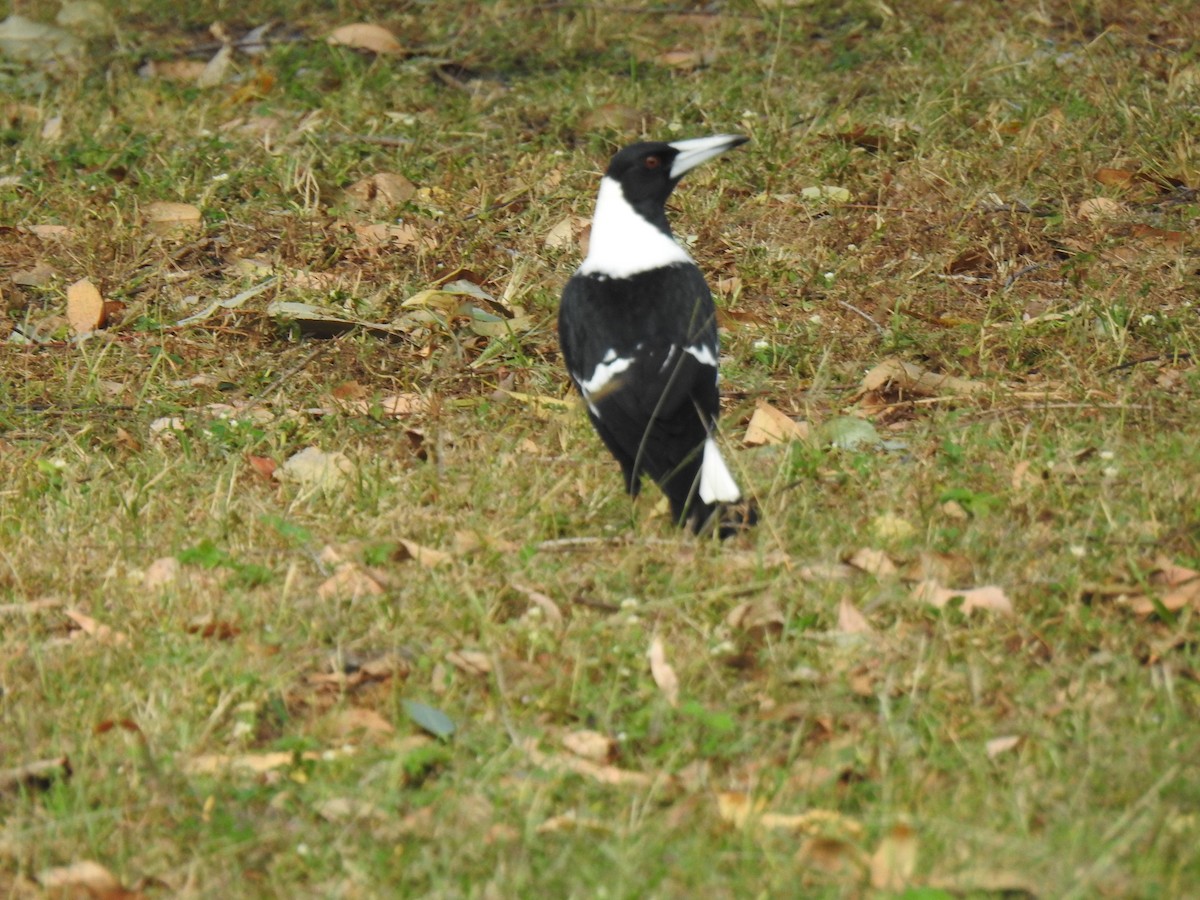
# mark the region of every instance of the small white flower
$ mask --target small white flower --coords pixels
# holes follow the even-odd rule
[[[231,176],[227,173],[218,173],[212,177],[211,181],[215,183],[223,182],[229,180]]]
[[[1083,558],[1087,556],[1087,548],[1081,545],[1071,545],[1068,549],[1070,554],[1077,558]]]
[[[635,609],[639,604],[639,600],[635,597],[630,596],[621,600],[620,605],[621,609]]]
[[[762,350],[766,349],[770,347],[770,342],[764,339],[760,339],[753,342],[753,348],[757,350]]]
[[[1100,459],[1106,461],[1112,461],[1115,457],[1115,453],[1110,450],[1100,450],[1099,455]]]

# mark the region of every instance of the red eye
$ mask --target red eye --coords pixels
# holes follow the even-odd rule
[[[656,156],[648,156],[645,160],[644,164],[645,168],[652,170],[660,167],[662,162],[661,158]]]

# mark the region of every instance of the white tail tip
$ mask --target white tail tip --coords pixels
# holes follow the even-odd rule
[[[699,496],[704,503],[730,503],[739,501],[741,497],[740,491],[721,454],[713,438],[709,437],[705,442],[700,473]]]

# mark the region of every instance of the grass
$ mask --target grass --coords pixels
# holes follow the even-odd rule
[[[356,4],[193,4],[183,11],[142,4],[90,39],[76,66],[4,63],[0,209],[0,769],[67,757],[55,777],[0,784],[0,891],[35,897],[60,866],[93,859],[127,887],[172,896],[992,896],[1188,896],[1200,886],[1196,605],[1135,615],[1129,596],[1162,597],[1155,560],[1200,566],[1197,293],[1196,24],[1186,4],[1138,3],[1049,2],[1032,11],[953,5],[921,12],[855,1],[823,6],[729,3],[702,14],[656,4]],[[765,512],[760,529],[723,547],[676,533],[650,490],[633,506],[566,388],[553,327],[559,290],[580,257],[543,239],[568,214],[588,216],[600,167],[622,142],[724,131],[748,133],[753,143],[691,176],[671,202],[677,230],[721,291],[726,434],[734,466]],[[239,54],[216,88],[137,75],[145,60],[183,60],[215,19],[233,36],[275,17],[281,39],[255,60]],[[835,450],[819,439],[749,449],[740,440],[760,400],[822,430],[842,415],[866,415],[891,449]],[[974,394],[933,398],[859,391],[863,373],[889,356],[986,386]],[[451,304],[414,317],[404,299],[465,274],[498,300],[483,310],[523,323],[513,335],[481,332]],[[321,340],[266,314],[275,299],[406,326],[394,341],[362,329]],[[1015,614],[936,609],[912,597],[922,563],[953,589],[1001,586]],[[65,286],[87,276],[118,309],[98,336],[69,341]],[[377,59],[318,39],[357,19],[389,26],[412,55]],[[346,474],[331,486],[262,476],[308,446],[346,456]],[[363,209],[344,194],[357,179],[390,170],[418,188],[411,200]],[[200,232],[164,238],[144,224],[148,204],[165,199],[200,208]],[[278,286],[189,327],[175,322],[274,273]],[[409,224],[421,240],[381,249],[356,238],[354,224]],[[657,637],[680,684],[673,706],[646,661]],[[841,564],[862,548],[885,552],[899,573],[874,576]],[[602,734],[598,761],[565,747],[582,730]],[[1100,196],[1121,204],[1109,219],[1081,216],[1080,203]],[[414,701],[448,716],[455,733],[437,732]],[[670,50],[703,52],[703,68],[670,63]],[[386,415],[384,399],[413,394],[409,413]],[[1137,174],[1107,187],[1094,179],[1101,167]],[[844,602],[866,617],[870,634],[846,626]],[[21,14],[50,22],[56,7],[31,2]],[[429,566],[400,540],[448,555]]]

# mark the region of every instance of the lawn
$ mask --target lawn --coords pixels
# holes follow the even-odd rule
[[[1200,895],[1200,242],[1200,22],[1187,2],[1049,0],[1040,4],[489,2],[133,4],[124,9],[36,1],[0,26],[0,897],[1179,897]],[[723,543],[674,529],[653,484],[633,503],[567,383],[554,333],[559,292],[579,262],[600,173],[624,143],[729,132],[752,140],[690,174],[671,199],[671,221],[714,288],[722,330],[722,447],[763,521]]]

